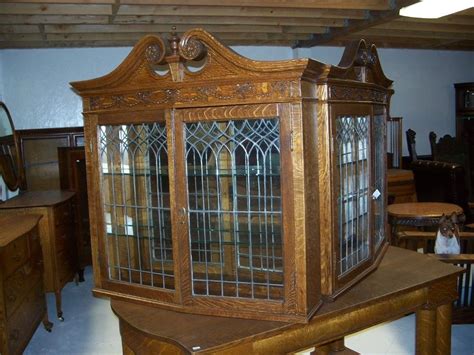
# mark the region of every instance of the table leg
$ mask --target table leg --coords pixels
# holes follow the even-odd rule
[[[437,354],[449,354],[451,350],[451,339],[452,317],[452,305],[453,304],[449,303],[444,305],[439,306],[436,310],[436,348]]]
[[[451,350],[451,335],[452,313],[452,303],[444,304],[432,309],[423,309],[416,312],[416,354],[424,355],[437,354],[450,354]]]
[[[430,355],[435,354],[436,342],[436,309],[421,309],[416,312],[416,354],[421,355]]]
[[[344,342],[344,338],[341,338],[337,340],[330,343],[319,346],[316,347],[314,351],[311,352],[311,355],[355,355],[360,354],[350,349],[346,348]]]

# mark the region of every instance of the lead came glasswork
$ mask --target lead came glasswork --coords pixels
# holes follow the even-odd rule
[[[278,119],[256,119],[252,120],[211,121],[207,122],[187,123],[185,127],[189,224],[189,239],[192,262],[193,294],[204,295],[272,299],[283,299],[283,261],[282,248],[279,123]]]
[[[336,120],[336,134],[335,139],[337,166],[336,184],[337,188],[338,239],[339,243],[339,276],[343,275],[356,267],[369,257],[369,167],[368,163],[369,151],[369,119],[365,116],[339,116]]]
[[[167,144],[166,128],[164,123],[153,123],[151,124],[105,125],[99,126],[99,145],[102,197],[105,223],[107,262],[108,263],[109,279],[174,290],[173,260],[171,231]]]
[[[385,162],[382,154],[376,154],[374,161],[374,165],[375,181],[374,188],[381,191],[381,196],[374,201],[374,223],[375,245],[376,249],[379,249],[385,239],[385,232],[386,218],[384,208],[385,202],[384,187],[385,189],[386,169]],[[373,119],[373,126],[374,148],[375,152],[385,151],[386,142],[386,118],[382,115],[375,115]]]

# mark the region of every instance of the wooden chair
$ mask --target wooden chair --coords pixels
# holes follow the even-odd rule
[[[446,162],[459,164],[464,167],[466,172],[465,177],[470,199],[472,201],[474,200],[473,191],[473,186],[470,157],[469,154],[469,147],[466,141],[447,135],[440,138],[438,142],[436,140],[437,136],[434,132],[430,132],[429,137],[431,152],[433,160]]]
[[[411,162],[418,160],[418,156],[416,150],[416,133],[413,129],[408,129],[406,132],[407,145]]]
[[[460,232],[461,250],[462,254],[456,255],[439,255],[433,254],[436,235],[436,232],[406,231],[397,232],[398,242],[398,246],[415,251],[422,252],[438,259],[443,262],[453,264],[464,268],[465,272],[458,277],[458,298],[453,305],[453,323],[457,324],[474,323],[474,232]]]
[[[466,218],[465,226],[469,228],[474,228],[474,204],[469,201],[468,189],[465,176],[466,170],[463,165],[456,163],[434,160],[427,160],[419,159],[416,150],[416,132],[410,129],[406,131],[407,142],[412,160],[410,168],[413,172],[414,176],[417,201],[422,202],[445,202],[455,204],[463,208]]]

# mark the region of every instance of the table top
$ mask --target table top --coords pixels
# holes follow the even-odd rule
[[[461,269],[452,265],[442,263],[432,257],[396,247],[389,247],[379,267],[360,282],[332,302],[325,303],[318,311],[308,324],[300,324],[271,321],[253,320],[188,314],[164,309],[116,300],[111,301],[112,308],[118,317],[128,325],[151,337],[164,340],[173,344],[177,344],[190,351],[197,346],[203,350],[243,341],[247,339],[264,338],[271,334],[280,333],[286,330],[306,327],[311,328],[312,324],[320,323],[323,318],[340,315],[342,313],[354,311],[379,301],[391,300],[395,295],[420,289],[432,283],[461,273]]]
[[[462,215],[464,213],[462,208],[460,206],[453,204],[437,202],[412,202],[408,203],[401,203],[388,205],[387,210],[389,216],[401,218],[405,217],[426,218],[435,218],[440,217],[444,214],[449,215],[454,212],[458,215]]]
[[[75,192],[66,190],[47,190],[43,191],[26,191],[17,196],[6,201],[0,205],[0,209],[28,208],[37,207],[48,207],[57,205],[68,200],[75,195]]]
[[[41,215],[35,214],[29,214],[20,216],[15,215],[11,216],[0,216],[0,247],[3,247],[10,243],[14,240],[19,236],[24,234],[28,232],[34,228],[42,217]]]

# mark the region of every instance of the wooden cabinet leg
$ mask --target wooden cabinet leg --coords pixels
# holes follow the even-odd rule
[[[452,303],[439,306],[436,310],[436,353],[441,355],[442,354],[450,354],[451,348],[451,339],[452,317]]]
[[[430,355],[435,354],[436,344],[436,310],[432,309],[424,309],[416,311],[416,355]]]
[[[52,331],[53,323],[49,321],[48,315],[46,311],[45,313],[42,320],[43,325],[46,331],[50,332]]]
[[[55,296],[56,306],[57,316],[60,321],[64,321],[62,309],[62,302],[61,295],[61,291],[57,291],[55,292]]]

